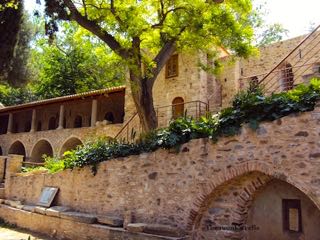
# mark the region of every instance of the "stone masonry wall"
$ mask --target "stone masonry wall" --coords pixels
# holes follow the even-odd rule
[[[81,169],[68,170],[53,174],[48,174],[12,176],[6,183],[6,198],[20,200],[30,204],[35,204],[38,200],[42,186],[54,186],[60,189],[56,202],[57,205],[69,206],[78,211],[103,214],[123,215],[131,213],[135,222],[156,223],[167,224],[189,230],[191,234],[200,234],[207,222],[203,221],[215,202],[229,213],[221,215],[220,221],[224,223],[237,223],[241,224],[246,221],[246,215],[256,191],[273,179],[278,179],[288,183],[298,189],[308,197],[319,210],[320,204],[320,146],[319,142],[320,130],[320,106],[313,111],[306,113],[291,115],[276,121],[261,124],[256,132],[244,126],[240,135],[221,139],[215,145],[206,139],[194,140],[182,146],[179,153],[172,150],[159,150],[155,152],[111,160],[100,164],[97,173],[94,177],[89,167]],[[227,231],[218,234],[216,239],[242,239],[243,235],[236,237]],[[241,177],[241,181],[236,180]]]
[[[120,130],[123,124],[112,124],[106,125],[100,124],[99,126],[95,127],[72,128],[56,130],[42,131],[32,133],[24,133],[6,134],[0,135],[0,146],[2,149],[4,155],[7,155],[9,150],[10,146],[17,141],[19,141],[24,145],[26,152],[26,156],[30,157],[34,146],[41,140],[45,140],[49,142],[53,149],[54,155],[58,155],[65,142],[72,138],[77,138],[83,142],[92,139],[93,137],[106,136],[114,137]]]

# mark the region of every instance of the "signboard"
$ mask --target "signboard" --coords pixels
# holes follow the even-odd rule
[[[54,187],[43,187],[42,190],[38,204],[40,206],[46,207],[50,207],[59,189]]]

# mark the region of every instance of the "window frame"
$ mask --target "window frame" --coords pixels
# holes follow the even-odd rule
[[[299,199],[282,199],[283,223],[283,229],[285,232],[294,233],[301,233],[303,232],[302,225],[302,219],[301,204],[301,200]],[[298,231],[297,231],[290,229],[290,221],[289,210],[290,208],[297,209],[298,211]]]
[[[165,76],[167,79],[179,76],[179,55],[177,54],[173,54],[168,60],[166,64],[165,71]],[[175,70],[173,74],[171,72],[174,67],[175,64]]]

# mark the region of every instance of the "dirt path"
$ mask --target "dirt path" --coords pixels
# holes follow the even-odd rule
[[[24,230],[17,228],[9,228],[0,226],[0,240],[53,240],[53,239],[25,230]]]

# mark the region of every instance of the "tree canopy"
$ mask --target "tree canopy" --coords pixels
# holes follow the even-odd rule
[[[253,36],[252,23],[250,19],[252,12],[251,0],[227,1],[219,5],[215,1],[195,0],[127,0],[119,1],[111,0],[107,1],[93,0],[74,1],[70,0],[46,0],[46,14],[51,19],[47,23],[47,33],[52,34],[57,30],[57,20],[74,21],[100,39],[114,52],[126,61],[129,72],[132,95],[140,118],[145,130],[155,129],[157,122],[153,104],[152,88],[155,80],[168,59],[176,51],[195,50],[214,53],[218,46],[223,46],[242,56],[248,56],[253,50],[251,45]]]
[[[78,93],[123,84],[124,80],[124,65],[119,57],[114,54],[100,41],[96,39],[92,39],[92,35],[78,25],[70,23],[61,24],[61,32],[57,38],[49,43],[42,33],[36,42],[31,55],[31,63],[35,77],[31,85],[34,93],[40,98],[50,98]]]

